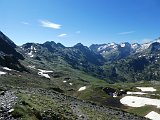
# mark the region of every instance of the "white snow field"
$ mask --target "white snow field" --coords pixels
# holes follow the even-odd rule
[[[150,119],[153,120],[160,120],[160,114],[159,114],[156,112],[152,111],[145,116],[145,117]]]
[[[143,97],[131,96],[127,96],[123,97],[120,101],[122,104],[132,107],[141,107],[147,105],[152,105],[158,107],[156,108],[160,108],[160,100],[156,99],[147,98]]]

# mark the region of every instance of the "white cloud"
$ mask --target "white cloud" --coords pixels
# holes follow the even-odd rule
[[[74,32],[77,34],[78,34],[82,33],[79,31]]]
[[[27,22],[22,21],[21,23],[25,25],[29,25],[29,23]]]
[[[57,36],[59,37],[64,37],[68,35],[64,33],[59,35]]]
[[[119,35],[126,35],[134,33],[136,31],[127,31],[129,32],[123,32],[117,34]]]
[[[56,29],[60,29],[62,25],[51,22],[47,20],[41,20],[38,22],[40,22],[42,27],[46,27]]]

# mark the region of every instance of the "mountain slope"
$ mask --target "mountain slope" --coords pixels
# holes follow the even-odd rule
[[[8,60],[4,59],[4,62],[11,63],[16,66],[5,66],[7,65],[0,66],[0,72],[5,74],[0,74],[0,98],[6,98],[2,101],[6,104],[1,108],[3,111],[0,115],[2,114],[4,119],[6,119],[8,114],[15,119],[19,118],[32,120],[37,119],[80,119],[115,119],[146,119],[124,111],[120,110],[126,107],[119,101],[122,96],[120,96],[127,93],[125,91],[132,90],[132,86],[128,86],[113,84],[108,84],[106,81],[112,82],[127,81],[125,76],[125,78],[117,73],[117,69],[120,64],[119,63],[113,64],[105,64],[105,59],[99,54],[94,52],[87,47],[81,44],[80,43],[72,47],[66,47],[59,43],[55,44],[57,43],[53,42],[47,42],[43,44],[33,43],[27,43],[19,47],[16,47],[16,52],[23,55],[25,59],[20,60],[16,55],[11,52],[12,57],[17,59],[12,62],[5,62]],[[17,61],[21,65],[25,66],[26,72],[21,72],[13,70],[18,65],[14,62]],[[118,97],[114,98],[111,91],[106,92],[108,89],[114,92],[120,93]],[[9,100],[12,96],[15,98],[14,103],[10,106],[9,106],[10,100]],[[108,106],[121,108],[120,109],[110,108]],[[96,76],[100,78],[104,78],[104,80],[99,79],[93,76]],[[5,53],[2,57],[10,55]],[[125,92],[122,94],[121,90],[122,88]],[[107,72],[107,68],[108,67],[110,72]],[[4,106],[8,107],[7,109],[3,108]],[[13,48],[15,51],[15,47],[10,47]],[[13,68],[9,69],[5,67]],[[116,67],[113,65],[117,65]]]
[[[14,56],[19,59],[24,59],[22,55],[15,50],[16,46],[10,39],[1,32],[0,33],[0,53],[3,55],[10,55]]]
[[[105,66],[105,70],[108,75],[109,79],[113,82],[124,81],[134,82],[143,80],[145,81],[160,80],[160,76],[159,67],[158,67],[160,64],[160,51],[155,50],[153,46],[151,45],[146,51],[133,55],[121,60],[117,61],[113,63],[111,64],[113,65],[107,64]],[[112,73],[111,71],[112,69]],[[113,71],[114,69],[114,73]]]
[[[126,42],[124,43],[118,44],[114,43],[110,43],[106,44],[96,45],[92,44],[90,47],[90,49],[97,53],[101,54],[107,61],[112,61],[119,60],[128,56],[135,51],[136,48],[137,50],[136,45],[138,46],[138,44],[131,45],[130,43]]]
[[[63,60],[73,67],[73,68],[81,70],[98,77],[102,77],[104,76],[103,71],[101,67],[105,63],[105,59],[99,54],[95,53],[87,47],[82,45],[80,43],[72,47],[66,47],[59,43],[56,44],[56,43],[52,41],[50,42],[46,42],[43,44],[27,43],[21,46],[21,49],[18,50],[27,58],[32,59],[42,60],[41,61],[45,60],[51,62],[57,60]]]
[[[1,32],[0,33],[0,65],[14,69],[22,71],[25,70],[23,66],[22,66],[18,60],[23,60],[24,58],[20,53],[16,51],[16,45],[6,36]]]

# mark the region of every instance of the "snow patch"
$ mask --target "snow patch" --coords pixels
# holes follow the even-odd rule
[[[105,49],[109,46],[107,45],[102,45],[104,46],[100,46],[98,49],[98,51],[100,51]]]
[[[68,81],[63,81],[63,83],[66,83]]]
[[[122,42],[121,47],[125,47],[125,44],[123,43]]]
[[[41,69],[37,69],[40,71],[44,73],[52,73],[54,71],[43,70]]]
[[[34,46],[34,51],[36,51],[36,48]]]
[[[10,71],[13,70],[7,67],[3,67],[4,70]]]
[[[41,72],[38,72],[38,75],[45,77],[50,79],[50,76],[46,73],[52,73],[54,71],[50,71],[39,69],[37,69]]]
[[[43,76],[50,79],[50,76],[47,74],[41,73],[43,72],[38,72],[38,75]]]
[[[29,57],[34,57],[33,53],[36,53],[37,51],[35,47],[31,46],[30,51],[28,54]]]
[[[28,56],[33,57],[34,57],[33,52],[34,51],[30,51],[28,54]]]
[[[135,88],[139,89],[144,92],[153,92],[157,90],[152,87],[137,87]]]
[[[10,113],[14,111],[14,109],[10,109],[8,112]]]
[[[132,43],[134,44],[131,44],[131,48],[134,49],[136,49],[140,46],[136,43]]]
[[[33,50],[33,46],[31,46],[31,50]]]
[[[0,71],[0,75],[8,74],[6,73],[8,72],[4,72]]]
[[[156,99],[147,98],[143,97],[130,96],[126,96],[124,97],[119,101],[123,104],[131,107],[141,107],[146,105],[150,105],[157,106],[157,108],[160,108],[160,100]]]
[[[152,111],[145,116],[145,117],[150,119],[153,120],[160,120],[160,114],[159,114],[156,112]]]
[[[134,95],[142,95],[147,94],[149,93],[137,92],[129,92],[128,90],[127,94]]]
[[[108,49],[112,50],[114,49],[115,50],[116,50],[118,45],[116,43],[112,42],[113,43],[109,43],[101,46],[96,50],[99,51],[103,51],[107,52],[106,49],[107,49],[110,50]]]
[[[73,85],[73,83],[69,83],[69,85]]]
[[[117,93],[113,93],[113,96],[114,98],[117,97]]]
[[[35,69],[35,66],[33,65],[28,65],[27,67],[34,69]]]
[[[141,58],[143,56],[140,55],[137,57]]]
[[[82,91],[86,89],[86,86],[84,86],[78,89],[80,90],[77,91]]]

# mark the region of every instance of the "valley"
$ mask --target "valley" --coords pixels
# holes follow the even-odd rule
[[[131,45],[124,43],[120,45],[117,44],[118,48],[112,46],[116,44],[109,44],[117,51],[108,51],[112,56],[105,57],[100,53],[79,43],[72,47],[66,47],[59,43],[51,42],[45,42],[44,44],[34,43],[27,43],[21,46],[17,46],[7,37],[2,32],[1,35],[0,40],[7,44],[6,48],[0,49],[1,53],[0,60],[0,94],[1,108],[0,119],[15,120],[54,120],[52,119],[61,120],[105,120],[144,120],[149,118],[155,120],[160,119],[159,118],[160,111],[159,104],[160,97],[159,64],[159,56],[160,52],[158,47],[160,43],[155,42],[151,42],[150,45],[143,50],[144,45]],[[140,46],[136,50],[128,52],[128,46]],[[100,46],[97,50],[101,48],[109,49],[106,44],[105,47]],[[4,46],[0,43],[1,48]],[[156,119],[153,117],[157,115]]]

